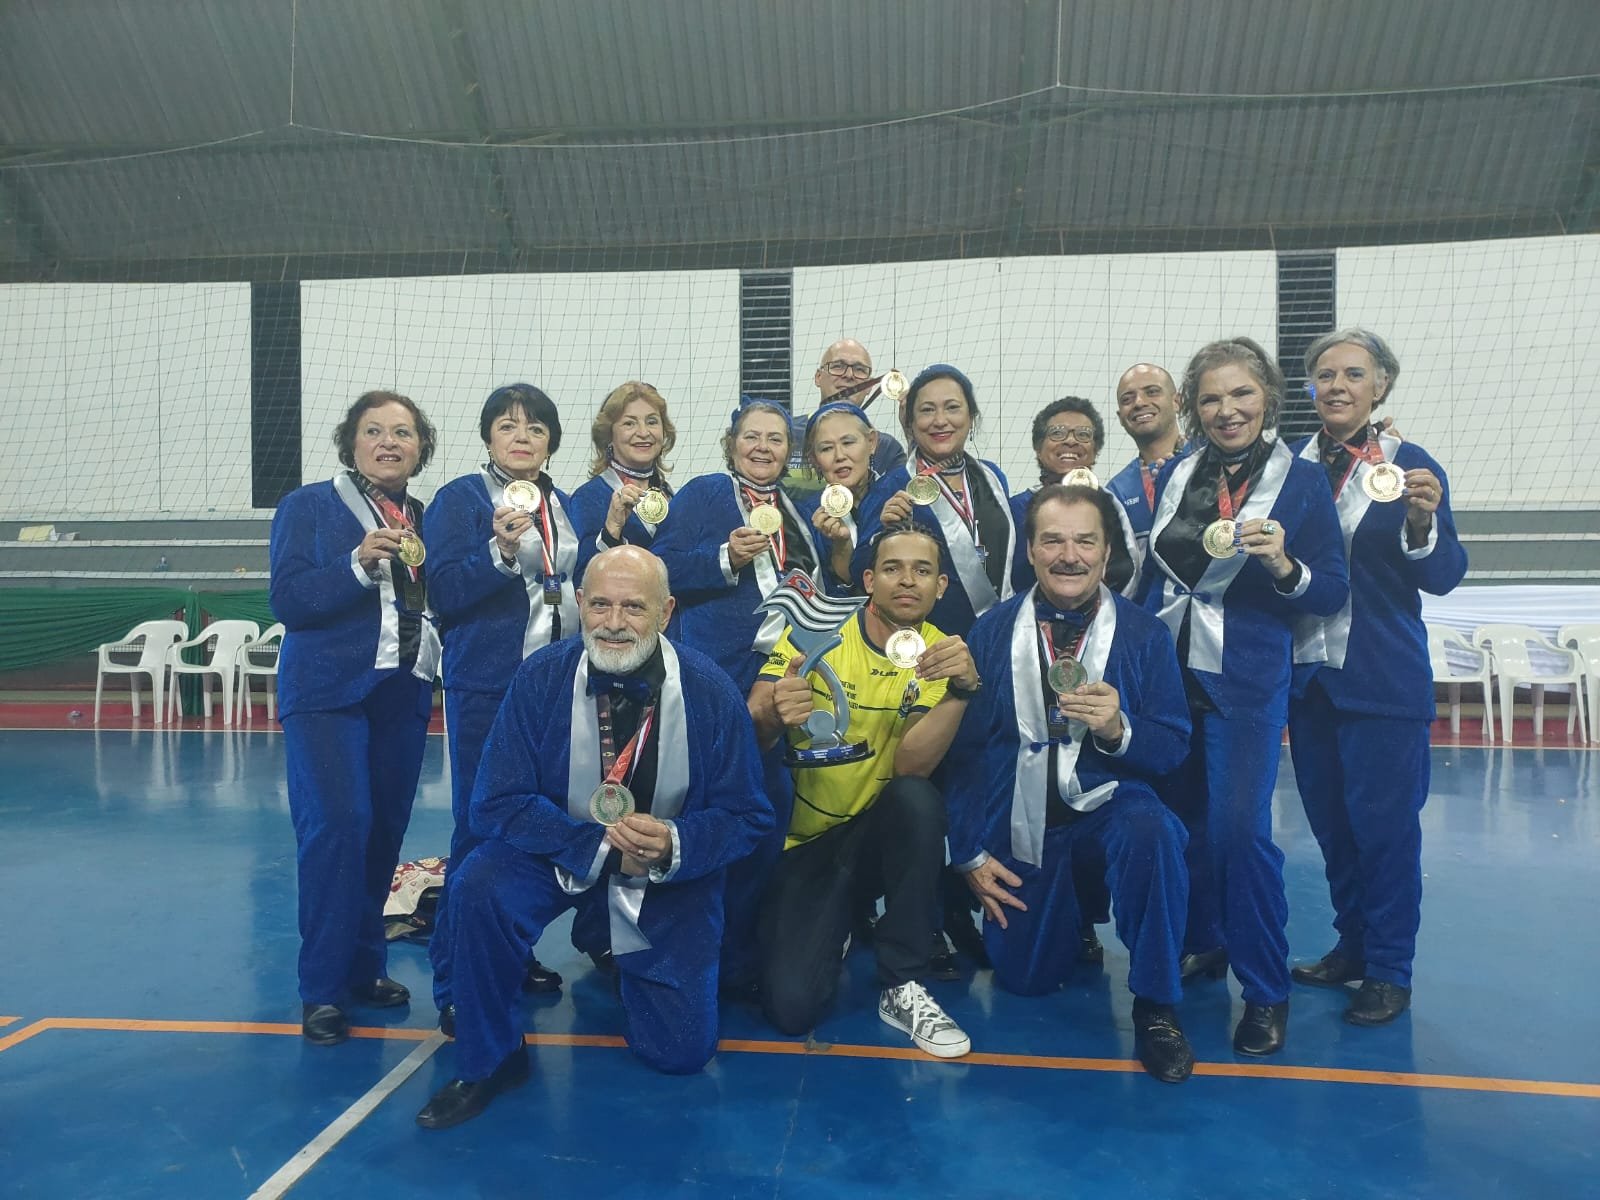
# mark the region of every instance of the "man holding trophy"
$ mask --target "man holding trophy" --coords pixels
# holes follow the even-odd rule
[[[939,572],[940,545],[930,532],[909,524],[887,527],[874,539],[872,568],[864,572],[865,600],[828,600],[803,575],[791,574],[767,601],[791,621],[750,692],[749,708],[764,748],[786,736],[796,795],[784,850],[763,895],[760,924],[762,1005],[771,1023],[794,1036],[810,1031],[833,1002],[854,913],[861,902],[884,897],[885,910],[874,931],[882,1018],[929,1055],[948,1059],[969,1053],[971,1041],[924,989],[937,925],[939,875],[944,862],[945,805],[927,777],[939,763],[982,682],[962,638],[945,635],[925,620],[949,580]]]

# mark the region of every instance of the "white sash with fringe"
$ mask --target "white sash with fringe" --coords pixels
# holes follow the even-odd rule
[[[1046,823],[1047,774],[1051,742],[1040,668],[1040,628],[1034,612],[1035,586],[1019,607],[1013,626],[1010,647],[1013,699],[1019,732],[1011,813],[1011,845],[1013,858],[1040,867]],[[1074,810],[1088,814],[1110,799],[1117,786],[1115,779],[1084,793],[1074,772],[1088,728],[1080,721],[1070,721],[1067,739],[1058,744],[1055,784],[1061,797]],[[1079,655],[1091,681],[1103,680],[1117,626],[1116,606],[1110,591],[1102,582],[1099,591],[1099,608],[1090,625]]]
[[[1192,590],[1181,583],[1161,558],[1157,548],[1159,535],[1174,517],[1189,480],[1205,455],[1197,452],[1180,460],[1167,482],[1153,520],[1148,543],[1148,555],[1163,573],[1161,618],[1177,640],[1186,611],[1191,612],[1188,665],[1192,670],[1221,673],[1224,650],[1224,594],[1250,557],[1241,551],[1228,559],[1212,559]],[[1260,477],[1233,519],[1241,521],[1268,517],[1281,492],[1294,456],[1275,436]]]
[[[679,659],[672,645],[663,637],[660,641],[665,672],[653,733],[656,745],[656,776],[651,799],[651,815],[666,822],[680,815],[689,784],[689,765],[685,708]],[[579,655],[569,715],[571,738],[567,787],[567,811],[575,820],[593,822],[588,800],[604,778],[600,748],[597,705],[587,691],[590,667],[588,655]],[[608,908],[612,951],[617,955],[652,947],[638,926],[649,877],[614,875],[608,882]],[[581,879],[558,867],[556,872],[559,885],[570,894],[582,893],[597,882],[611,848],[603,839],[587,874]]]

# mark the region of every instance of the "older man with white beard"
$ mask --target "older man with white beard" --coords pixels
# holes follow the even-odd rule
[[[478,1115],[499,1092],[527,1080],[530,1067],[516,1004],[527,952],[549,922],[569,908],[606,910],[582,914],[608,921],[625,1013],[624,1036],[637,1057],[664,1073],[693,1073],[706,1065],[717,1045],[717,985],[725,869],[774,827],[774,814],[762,788],[754,729],[743,698],[712,660],[660,637],[673,608],[665,566],[648,551],[624,545],[591,559],[577,597],[583,639],[558,642],[531,655],[516,673],[489,736],[469,810],[473,834],[483,840],[461,864],[448,918],[455,952],[454,1005],[441,1016],[441,1027],[457,1036],[457,1074],[416,1117],[424,1128],[445,1129]]]

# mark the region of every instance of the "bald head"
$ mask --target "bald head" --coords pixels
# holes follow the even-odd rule
[[[813,380],[818,388],[820,402],[825,402],[842,390],[871,376],[872,370],[872,356],[860,342],[852,338],[845,338],[832,343],[823,353]]]
[[[1143,448],[1155,445],[1175,444],[1177,439],[1177,388],[1169,372],[1156,364],[1138,363],[1124,372],[1117,383],[1117,405],[1119,421],[1127,433]]]

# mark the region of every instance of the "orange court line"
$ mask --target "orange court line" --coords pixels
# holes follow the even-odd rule
[[[1593,1099],[1600,1099],[1600,1084],[1253,1063],[1201,1062],[1195,1066],[1195,1076],[1286,1080]],[[300,1036],[300,1025],[292,1023],[151,1020],[98,1018],[42,1018],[0,1039],[0,1052],[51,1029],[74,1030]],[[829,1057],[892,1061],[939,1062],[913,1048],[784,1041],[723,1039],[717,1048],[722,1052]],[[1034,1069],[1135,1073],[1143,1069],[1132,1059],[1060,1057],[978,1052],[949,1062],[953,1065],[991,1066]],[[624,1048],[624,1038],[615,1035],[525,1034],[526,1045],[592,1048]],[[433,1029],[389,1027],[351,1027],[351,1037],[381,1040],[421,1041],[433,1035]]]
[[[0,1029],[13,1024],[22,1019],[20,1016],[0,1016]]]

